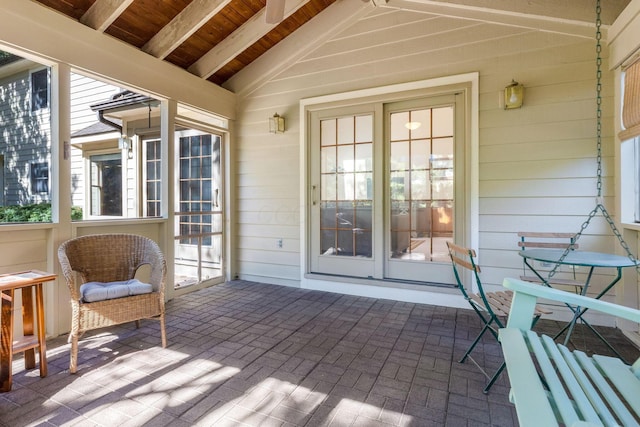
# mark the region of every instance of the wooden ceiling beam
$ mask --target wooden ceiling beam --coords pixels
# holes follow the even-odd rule
[[[206,23],[212,17],[223,9],[232,0],[194,0],[179,14],[143,46],[141,50],[158,58],[163,59]]]
[[[3,22],[0,26],[0,44],[33,54],[38,62],[48,65],[59,63],[68,66],[76,72],[104,78],[114,84],[161,99],[172,99],[199,110],[209,111],[234,121],[236,114],[236,95],[212,83],[199,78],[173,65],[142,52],[133,46],[122,42],[109,35],[95,30],[34,1],[0,0]]]
[[[80,19],[80,22],[98,31],[103,32],[110,26],[133,1],[134,0],[96,0],[90,8],[84,14]]]
[[[366,2],[351,0],[335,2],[321,12],[303,26],[284,39],[224,83],[222,86],[241,96],[246,96],[261,87],[272,78],[312,51],[371,11],[374,4]]]
[[[280,23],[270,24],[266,23],[266,8],[263,8],[227,38],[218,44],[205,54],[197,61],[189,67],[188,71],[196,75],[205,79],[209,77],[242,52],[265,35]],[[284,11],[284,20],[310,0],[286,0]]]

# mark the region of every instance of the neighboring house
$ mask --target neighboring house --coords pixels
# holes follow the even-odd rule
[[[0,153],[0,187],[2,191],[0,195],[0,205],[4,206],[33,204],[51,201],[50,187],[51,167],[51,157],[50,68],[15,55],[0,52]],[[78,137],[89,133],[100,134],[104,129],[80,129],[97,120],[97,113],[89,108],[92,103],[103,101],[123,89],[77,74],[72,74],[71,89],[71,132],[78,131]],[[84,176],[82,154],[74,150],[74,180],[73,205],[83,206],[84,190],[80,185]]]
[[[50,119],[49,70],[41,65],[10,54],[4,54],[0,59],[0,206],[33,204],[50,201],[50,146],[51,134]]]
[[[153,178],[146,175],[149,168],[142,168],[145,173],[140,177],[138,173],[137,162],[143,155],[146,163],[158,161],[155,150],[141,150],[140,139],[143,132],[147,140],[159,141],[158,118],[158,107],[160,102],[150,97],[127,90],[119,90],[108,98],[96,99],[96,94],[106,94],[110,85],[96,81],[92,86],[93,102],[88,106],[93,115],[95,122],[71,134],[73,199],[75,204],[83,205],[84,218],[115,217],[133,218],[143,216],[158,216],[159,212],[154,206],[156,191],[151,190],[151,206],[148,202],[149,183]]]
[[[139,184],[133,164],[133,141],[143,122],[145,127],[151,127],[151,114],[156,128],[159,101],[76,73],[71,75],[71,129],[72,205],[82,207],[86,218],[158,216],[157,201],[152,206],[143,201],[143,213],[135,208]],[[0,162],[2,166],[0,170],[0,205],[5,206],[51,202],[50,186],[51,162],[50,68],[11,54],[4,54],[0,60]],[[114,112],[126,112],[127,122],[120,119],[106,119],[105,115]],[[139,122],[134,121],[132,114],[149,116]],[[122,165],[128,168],[123,175]],[[158,130],[155,139],[160,139]],[[152,152],[145,150],[147,157]]]

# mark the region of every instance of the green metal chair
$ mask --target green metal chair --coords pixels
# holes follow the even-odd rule
[[[481,268],[475,261],[476,257],[475,250],[460,246],[447,242],[448,249],[452,264],[458,288],[464,297],[469,303],[480,319],[483,325],[482,329],[458,363],[462,363],[469,359],[484,375],[489,380],[483,391],[486,395],[505,367],[504,362],[492,376],[472,358],[471,353],[487,331],[498,341],[498,329],[503,328],[505,324],[503,320],[508,316],[511,306],[512,292],[508,291],[486,292],[480,279]],[[470,271],[473,276],[477,290],[473,292],[468,291],[463,280],[465,270]],[[531,326],[535,325],[542,314],[549,314],[552,312],[537,305]]]
[[[576,233],[542,232],[532,232],[522,231],[518,233],[519,240],[517,244],[521,251],[528,249],[556,249],[564,251],[568,248],[572,250],[576,250],[580,247],[576,241]],[[531,269],[527,267],[526,261],[523,257],[523,273],[519,279],[534,283],[542,283],[552,287],[572,287],[575,293],[581,294],[585,284],[585,280],[578,280],[576,273],[575,267],[572,268],[572,278],[562,278],[554,276],[541,277],[536,274],[532,275]]]

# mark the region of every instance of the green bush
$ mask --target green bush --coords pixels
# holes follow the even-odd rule
[[[82,220],[83,218],[83,212],[81,207],[77,206],[72,206],[71,211],[71,219],[74,221]]]
[[[16,205],[12,206],[0,207],[0,223],[15,222],[52,222],[51,211],[51,203],[41,203],[22,206]],[[82,220],[82,208],[74,205],[71,210],[71,220]]]

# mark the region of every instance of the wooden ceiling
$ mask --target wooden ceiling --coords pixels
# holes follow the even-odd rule
[[[216,84],[221,85],[272,47],[306,23],[337,0],[287,0],[283,20],[277,24],[267,24],[265,20],[266,0],[36,0],[36,1],[96,30],[101,31],[156,57],[167,61]]]
[[[260,70],[242,73],[248,77],[230,79],[284,39],[289,38],[283,45],[294,46],[299,55],[304,55],[345,26],[357,22],[358,16],[354,12],[366,14],[382,5],[381,14],[396,11],[423,13],[495,23],[500,25],[519,26],[542,31],[560,32],[585,37],[594,37],[595,0],[575,0],[560,2],[556,0],[517,1],[509,0],[285,0],[284,19],[275,25],[266,23],[266,0],[33,0],[89,27],[118,39],[155,57],[173,64],[201,78],[234,91],[234,86],[248,86],[247,78],[252,81],[268,75],[263,63]],[[609,26],[631,0],[607,0],[602,2],[602,23]],[[291,55],[272,62],[285,63],[296,59]],[[297,40],[296,33],[305,34],[303,27],[314,29]]]

